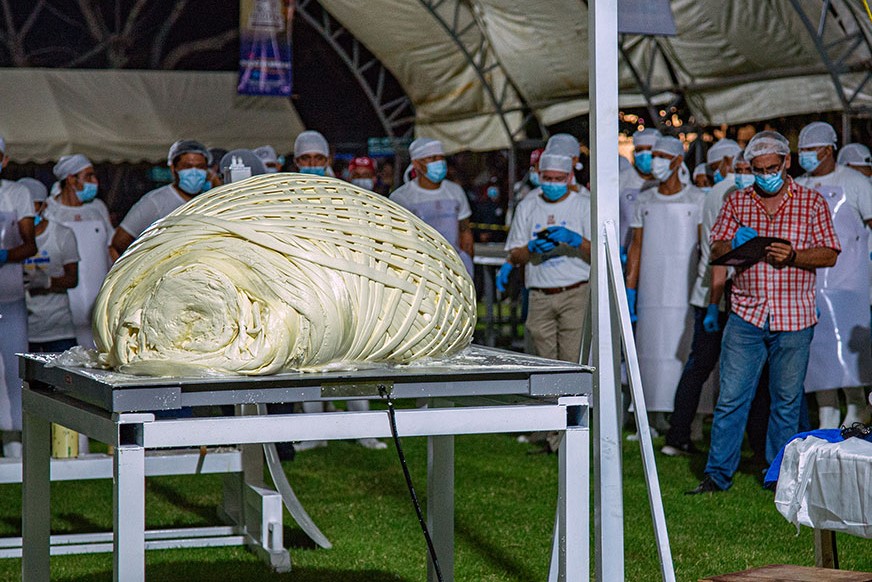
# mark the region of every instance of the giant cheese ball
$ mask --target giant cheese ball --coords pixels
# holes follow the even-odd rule
[[[147,229],[111,269],[95,303],[93,329],[102,362],[120,371],[137,374],[174,375],[197,373],[264,375],[293,370],[311,371],[376,362],[407,363],[420,358],[454,355],[470,343],[475,321],[475,287],[453,247],[433,229],[405,209],[376,194],[337,179],[285,173],[261,175],[217,188],[197,197]]]

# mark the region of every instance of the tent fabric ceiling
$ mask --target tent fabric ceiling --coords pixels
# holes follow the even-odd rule
[[[10,158],[17,162],[49,162],[69,153],[83,153],[96,162],[164,161],[170,144],[181,138],[197,139],[210,146],[228,148],[251,148],[269,143],[282,150],[289,150],[296,136],[304,128],[289,99],[240,96],[236,93],[237,73],[164,71],[38,69],[14,68],[0,72],[0,100],[4,110],[0,120],[0,134],[5,138]]]
[[[443,138],[449,150],[506,148],[518,134],[527,107],[545,126],[588,112],[588,67],[587,4],[578,0],[368,0],[320,0],[321,4],[395,75],[416,107],[416,134]],[[816,46],[790,0],[671,0],[678,35],[666,38],[627,36],[625,46],[627,57],[636,69],[650,75],[651,92],[663,99],[680,90],[698,121],[705,124],[736,123],[843,108]],[[833,13],[824,26],[823,44],[839,41],[858,31],[855,20],[835,17],[863,9],[845,0],[830,0]],[[622,60],[619,66],[619,88],[623,106],[645,103],[629,66]],[[868,65],[872,26],[864,13],[857,20],[866,41],[844,62],[846,66]],[[498,96],[504,96],[501,110],[508,113],[505,125],[480,76],[463,53],[465,48]],[[802,0],[802,6],[815,26],[825,0]],[[866,84],[856,102],[865,105],[872,104],[872,83]],[[861,73],[841,77],[846,86],[856,88],[865,76]],[[446,28],[464,32],[455,40]]]

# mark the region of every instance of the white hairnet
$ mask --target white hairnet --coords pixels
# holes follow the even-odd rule
[[[62,181],[68,176],[77,174],[83,170],[93,165],[88,158],[81,154],[65,155],[60,158],[53,168],[53,173],[58,180]]]
[[[827,123],[818,121],[809,124],[802,128],[799,135],[798,148],[807,148],[827,146],[835,146],[837,142],[837,136],[835,131],[831,125]]]
[[[429,157],[437,155],[444,155],[444,149],[441,141],[424,137],[415,139],[410,145],[409,148],[410,159],[415,160]]]
[[[554,152],[550,152],[546,149],[540,158],[539,163],[539,170],[540,174],[546,171],[553,171],[565,173],[571,173],[573,165],[572,159],[571,157]]]
[[[694,179],[700,175],[707,175],[707,163],[702,163],[697,165],[694,169],[692,176]]]
[[[725,138],[720,140],[711,146],[707,152],[706,163],[712,165],[720,162],[726,157],[733,158],[741,151],[741,147],[734,140]]]
[[[545,148],[544,153],[553,153],[566,156],[577,159],[580,155],[580,142],[572,135],[565,133],[560,133],[552,136],[548,141]],[[581,170],[584,166],[580,161],[575,164],[575,170]]]
[[[23,186],[28,190],[32,202],[35,203],[45,201],[48,195],[48,191],[45,185],[38,180],[29,177],[25,177],[18,180],[17,182]]]
[[[264,145],[254,149],[253,152],[264,164],[271,163],[278,163],[278,158],[277,154],[275,150],[272,146],[268,145]]]
[[[788,140],[778,132],[772,131],[761,131],[751,138],[744,151],[744,157],[750,163],[755,158],[762,155],[775,154],[786,157],[790,155],[790,148]]]
[[[300,133],[297,137],[294,144],[294,159],[298,158],[303,155],[308,154],[320,154],[329,157],[329,149],[328,142],[320,132],[312,130],[307,130]]]
[[[210,151],[201,143],[195,140],[181,139],[172,144],[168,152],[167,161],[167,166],[172,166],[179,156],[189,153],[201,154],[205,158],[207,165],[211,165],[213,160]]]
[[[653,147],[662,134],[657,130],[653,128],[645,128],[645,129],[636,131],[632,137],[634,146],[644,146]]]
[[[669,154],[671,157],[679,156],[683,157],[685,153],[683,144],[679,139],[671,136],[660,136],[654,144],[653,151],[658,152]]]
[[[872,166],[872,156],[868,147],[862,144],[854,143],[846,145],[838,152],[837,163],[841,165],[868,166]]]

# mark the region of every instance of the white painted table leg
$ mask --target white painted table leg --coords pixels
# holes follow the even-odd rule
[[[427,524],[432,537],[444,582],[454,582],[454,436],[428,437],[428,459]],[[437,582],[436,573],[428,554],[428,582]]]
[[[559,575],[560,582],[586,582],[590,579],[589,566],[589,431],[585,428],[567,428],[559,450],[559,494],[558,503]]]
[[[114,485],[113,489],[114,521],[114,581],[119,582],[145,582],[145,487],[144,448],[136,445],[120,445],[114,451]]]
[[[22,579],[31,582],[48,582],[50,577],[50,424],[46,419],[24,412],[23,417],[23,437],[22,524],[23,537],[22,542]]]

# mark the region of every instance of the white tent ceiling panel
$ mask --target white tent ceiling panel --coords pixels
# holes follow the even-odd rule
[[[84,153],[95,161],[126,162],[163,160],[170,145],[179,138],[193,138],[212,146],[228,148],[250,148],[269,143],[281,149],[289,149],[296,135],[304,129],[290,101],[282,98],[237,96],[235,73],[172,72],[162,71],[31,69],[3,69],[0,75],[0,98],[5,114],[0,118],[0,132],[6,139],[11,158],[16,161],[48,162],[70,153]]]

